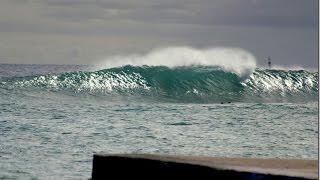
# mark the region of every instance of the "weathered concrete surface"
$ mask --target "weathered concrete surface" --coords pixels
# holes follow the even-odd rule
[[[155,177],[196,178],[235,179],[318,179],[318,163],[316,160],[274,159],[233,158],[211,157],[174,156],[155,155],[141,154],[98,154],[94,156],[93,162],[92,179],[107,179],[114,176],[119,178],[127,176],[134,178],[147,178],[154,179]]]

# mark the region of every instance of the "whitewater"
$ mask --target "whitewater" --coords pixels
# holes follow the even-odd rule
[[[318,159],[317,139],[318,135],[318,72],[297,68],[276,68],[268,69],[258,66],[255,57],[250,53],[240,48],[217,48],[197,49],[189,47],[167,47],[153,50],[144,54],[135,54],[119,55],[105,58],[94,66],[80,65],[34,65],[0,64],[0,179],[34,178],[39,179],[87,179],[91,177],[92,155],[97,152],[116,153],[145,153],[237,157],[282,158]]]

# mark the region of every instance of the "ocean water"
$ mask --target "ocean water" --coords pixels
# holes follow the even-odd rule
[[[304,70],[270,70],[255,68],[249,73],[244,73],[217,66],[206,65],[167,67],[169,66],[127,66],[108,68],[88,66],[58,65],[18,65],[0,64],[0,179],[32,178],[37,179],[88,179],[91,175],[93,153],[147,153],[212,156],[273,158],[318,159],[318,73]]]

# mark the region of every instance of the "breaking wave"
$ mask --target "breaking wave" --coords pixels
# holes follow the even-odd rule
[[[238,48],[226,48],[220,47],[204,49],[197,49],[189,47],[169,47],[165,48],[155,49],[150,52],[146,54],[140,54],[122,55],[110,57],[100,63],[100,67],[112,68],[113,67],[121,67],[126,65],[139,66],[147,65],[148,66],[164,66],[172,68],[176,67],[187,66],[217,66],[226,71],[235,73],[243,78],[247,78],[253,72],[256,67],[256,60],[254,56],[250,53],[242,49]]]
[[[289,102],[316,101],[318,97],[318,73],[301,70],[273,70],[255,69],[252,74],[244,78],[236,72],[226,71],[224,67],[214,66],[187,66],[170,68],[165,66],[131,66],[127,66],[105,69],[93,72],[77,72],[65,73],[57,75],[43,75],[23,77],[9,77],[0,79],[0,89],[31,91],[29,90],[49,91],[61,93],[82,94],[98,96],[106,98],[110,98],[114,96],[122,96],[139,97],[139,99],[149,99],[170,102],[196,102],[205,103],[236,102]]]

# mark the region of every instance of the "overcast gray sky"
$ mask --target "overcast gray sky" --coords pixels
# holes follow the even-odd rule
[[[317,17],[318,11],[318,0],[0,0],[0,63],[91,64],[111,55],[134,53],[145,53],[155,48],[173,46],[190,46],[196,48],[221,47],[235,47],[247,50],[253,54],[257,59],[258,64],[265,65],[265,57],[271,56],[275,64],[286,66],[298,65],[313,68],[317,67],[318,38],[317,33],[318,21]]]

